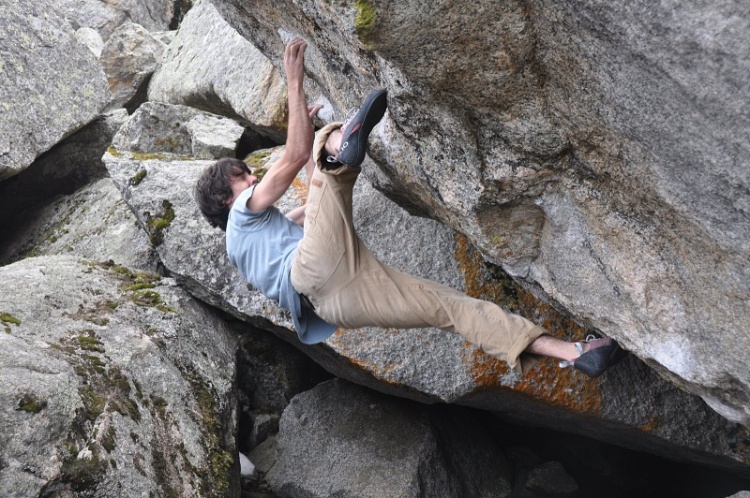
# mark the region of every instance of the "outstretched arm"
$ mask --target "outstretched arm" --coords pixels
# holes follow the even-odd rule
[[[287,78],[289,118],[285,151],[280,159],[271,166],[261,182],[257,186],[247,205],[248,209],[252,211],[262,211],[274,203],[285,193],[300,170],[307,162],[311,153],[313,137],[313,128],[306,101],[303,87],[304,73],[304,54],[307,44],[303,39],[295,38],[286,45],[284,56],[284,65]]]

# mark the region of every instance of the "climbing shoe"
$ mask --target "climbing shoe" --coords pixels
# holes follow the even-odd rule
[[[577,359],[569,361],[564,361],[560,362],[560,367],[573,367],[591,377],[597,377],[604,373],[605,370],[619,362],[627,355],[627,352],[620,347],[617,342],[610,338],[600,338],[590,334],[585,341],[574,343],[580,355]],[[588,344],[588,349],[584,349],[584,344]]]
[[[342,163],[354,167],[359,167],[365,158],[369,134],[377,123],[381,120],[387,107],[386,89],[379,89],[371,92],[365,99],[361,106],[342,127],[342,139],[337,160]]]

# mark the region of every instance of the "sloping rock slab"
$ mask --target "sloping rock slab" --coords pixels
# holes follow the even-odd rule
[[[0,4],[0,49],[3,55],[0,65],[0,180],[13,176],[28,167],[35,158],[65,137],[93,120],[107,104],[109,97],[104,73],[90,50],[76,40],[74,32],[53,3],[48,1],[7,0]]]
[[[116,156],[108,154],[103,157],[111,176],[143,226],[160,242],[155,246],[164,265],[192,294],[263,329],[269,330],[299,347],[333,374],[387,393],[427,402],[444,401],[464,404],[505,413],[528,422],[579,433],[634,448],[749,473],[750,449],[742,442],[750,433],[710,411],[701,400],[679,390],[633,358],[595,381],[570,370],[561,371],[552,361],[545,363],[522,379],[509,372],[506,365],[464,342],[460,336],[433,329],[409,330],[362,329],[339,331],[324,344],[306,348],[297,342],[288,313],[250,287],[227,261],[223,231],[211,228],[202,218],[190,192],[208,161],[141,161],[126,153]],[[403,270],[460,288],[479,296],[497,300],[506,292],[519,295],[513,307],[560,335],[584,336],[586,332],[519,290],[507,291],[482,274],[485,270],[481,256],[469,248],[465,240],[434,221],[409,216],[360,179],[355,191],[356,223],[364,240],[378,257]],[[296,206],[307,196],[303,178],[298,179],[279,205],[283,212]],[[258,167],[274,158],[274,153],[260,151],[247,160]],[[170,211],[169,223],[158,222]],[[142,178],[136,185],[131,178]]]
[[[433,420],[424,408],[416,404],[407,404],[335,378],[295,397],[282,415],[278,437],[257,449],[249,458],[258,464],[271,489],[279,495],[321,498],[332,496],[352,496],[373,498],[396,496],[407,498],[430,497],[507,497],[511,490],[509,467],[501,453],[480,430],[447,420]],[[269,469],[265,466],[269,459],[274,463]]]
[[[542,0],[499,4],[486,0],[463,4],[461,9],[431,8],[424,2],[318,2],[311,0],[216,1],[223,18],[277,64],[284,33],[299,33],[309,41],[308,76],[323,88],[334,108],[347,108],[377,85],[389,89],[389,113],[371,149],[383,172],[379,186],[404,207],[443,221],[463,233],[490,259],[583,322],[613,337],[683,388],[700,396],[727,419],[750,425],[750,273],[750,115],[745,104],[750,98],[746,4],[742,1],[672,5],[639,0],[625,4],[617,2]]]
[[[93,261],[111,260],[128,268],[152,271],[157,270],[157,258],[146,234],[138,224],[111,180],[105,177],[71,195],[62,197],[44,208],[24,213],[22,226],[8,238],[4,239],[0,252],[0,264],[5,264],[28,257],[46,255],[71,255]]]
[[[0,496],[146,496],[153,492],[166,496],[228,496],[239,491],[234,440],[236,396],[233,376],[236,340],[213,313],[176,286],[172,280],[110,264],[89,263],[61,256],[32,258],[0,268],[0,279],[7,284],[0,287],[0,376]]]

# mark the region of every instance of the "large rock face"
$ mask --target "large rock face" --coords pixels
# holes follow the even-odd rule
[[[633,357],[601,379],[591,380],[573,372],[560,370],[551,360],[522,379],[509,372],[506,365],[464,342],[460,336],[433,329],[400,331],[369,328],[340,331],[323,344],[302,349],[333,374],[381,391],[426,402],[447,401],[502,412],[525,421],[585,434],[626,446],[731,469],[746,474],[747,451],[742,440],[750,436],[746,429],[730,423],[706,407],[700,399],[686,394],[662,379]],[[223,232],[212,228],[201,218],[191,194],[195,182],[209,161],[178,160],[174,157],[139,158],[144,154],[114,149],[103,158],[111,176],[143,227],[148,231],[164,266],[192,294],[258,327],[270,331],[300,347],[287,312],[249,286],[227,260]],[[363,177],[355,190],[355,223],[365,241],[379,258],[405,271],[445,283],[487,299],[495,299],[537,321],[561,337],[583,338],[585,331],[506,283],[493,283],[479,255],[470,249],[466,241],[435,221],[412,217],[382,196]],[[279,203],[283,211],[299,205],[307,194],[303,176]],[[260,151],[246,160],[259,169],[277,157],[279,150]],[[137,145],[140,131],[136,126],[124,127],[120,141]],[[383,236],[397,231],[398,237]]]
[[[165,496],[235,496],[239,486],[235,463],[236,396],[233,371],[236,343],[223,322],[168,279],[115,265],[80,262],[77,257],[33,257],[0,269],[3,285],[0,289],[0,428],[0,495],[7,497],[52,496],[117,496],[125,489],[128,496],[155,493]]]
[[[297,33],[309,40],[308,74],[323,88],[334,108],[345,109],[376,85],[389,89],[389,114],[376,132],[372,152],[382,171],[377,186],[408,209],[439,219],[467,235],[482,252],[540,295],[569,311],[579,320],[613,337],[683,388],[699,395],[727,419],[750,425],[750,283],[750,169],[743,166],[750,160],[750,115],[742,110],[750,95],[748,23],[742,1],[697,5],[546,0],[495,2],[484,0],[468,4],[376,1],[340,2],[232,0],[215,4],[229,22],[278,65],[284,33]]]
[[[9,0],[0,4],[0,51],[3,55],[0,65],[0,180],[13,176],[31,164],[35,158],[65,137],[93,120],[106,105],[109,97],[104,74],[91,51],[77,41],[72,29],[52,2],[45,1]]]

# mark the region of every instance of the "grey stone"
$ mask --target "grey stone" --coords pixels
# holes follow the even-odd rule
[[[0,29],[4,34],[0,41],[0,52],[4,53],[0,69],[0,180],[4,180],[24,170],[42,153],[95,118],[107,104],[109,98],[104,75],[95,57],[88,48],[78,42],[73,31],[55,5],[47,1],[8,0],[0,5]]]
[[[560,462],[553,461],[551,462],[546,462],[530,471],[525,486],[528,490],[545,495],[569,495],[578,491],[578,486],[574,479],[570,476]]]
[[[253,426],[247,444],[250,449],[254,448],[268,439],[268,437],[277,432],[278,432],[278,418],[268,414],[259,414],[253,418]]]
[[[385,496],[424,497],[434,496],[449,497],[469,496],[502,497],[510,493],[509,475],[506,462],[485,439],[455,423],[450,430],[457,434],[450,440],[456,445],[444,453],[440,445],[442,436],[423,407],[407,404],[336,379],[295,397],[282,416],[275,450],[275,462],[265,474],[264,479],[275,493],[291,496],[325,497],[334,496],[380,497]],[[471,469],[451,464],[452,456],[463,454],[471,454]],[[268,450],[268,446],[261,446],[258,451]],[[251,461],[257,453],[250,454]]]
[[[750,491],[741,491],[739,492],[734,494],[726,498],[750,498]]]
[[[118,130],[127,119],[127,114],[124,108],[99,117],[40,156],[31,166],[12,178],[0,183],[0,224],[0,229],[4,231],[3,241],[9,241],[15,237],[11,234],[17,229],[28,230],[27,219],[34,213],[57,201],[59,196],[70,195],[88,184],[104,177],[107,173],[101,158]]]
[[[10,497],[51,495],[138,496],[154,492],[165,495],[206,496],[209,491],[226,496],[239,492],[239,477],[235,462],[237,454],[232,435],[236,424],[236,400],[233,371],[236,342],[226,326],[208,309],[176,286],[173,280],[120,267],[81,262],[78,258],[60,256],[32,258],[0,268],[0,278],[9,285],[0,286],[0,308],[3,314],[0,342],[0,427],[0,495]]]
[[[165,44],[150,34],[144,27],[132,22],[126,22],[117,28],[108,39],[102,50],[100,61],[107,77],[110,91],[112,95],[110,107],[115,108],[132,106],[131,102],[140,92],[145,93],[148,82],[161,59],[166,48]]]
[[[148,100],[187,105],[213,113],[239,119],[259,133],[283,142],[286,130],[286,86],[281,76],[266,58],[245,39],[229,27],[209,2],[201,2],[188,13],[164,57],[164,61],[153,76],[148,91]]]
[[[73,255],[88,260],[100,262],[110,260],[129,268],[151,271],[157,270],[157,259],[146,234],[139,225],[111,180],[106,177],[85,187],[70,196],[65,196],[45,207],[25,213],[23,221],[10,239],[4,239],[0,252],[0,265],[34,256],[64,254]]]
[[[199,114],[186,123],[186,127],[190,135],[192,144],[192,156],[198,159],[208,159],[234,156],[239,142],[245,129],[238,123],[229,119],[203,114]]]
[[[112,145],[115,154],[122,152],[132,152],[146,154],[153,158],[177,156],[184,158],[211,159],[234,155],[244,129],[234,121],[228,118],[208,114],[190,107],[152,102],[146,102],[136,110],[113,138]]]
[[[387,330],[372,328],[340,330],[324,343],[308,348],[296,342],[289,313],[250,287],[227,260],[223,232],[211,228],[202,218],[190,193],[208,161],[141,160],[125,152],[117,157],[106,153],[104,160],[110,174],[139,221],[154,236],[151,220],[158,219],[167,204],[174,212],[174,220],[157,235],[161,242],[155,246],[163,265],[193,295],[257,327],[272,332],[298,346],[325,369],[339,377],[392,394],[426,402],[451,402],[502,412],[511,417],[560,430],[575,432],[627,447],[669,456],[679,453],[684,460],[719,466],[747,475],[742,442],[749,432],[711,412],[699,398],[686,394],[632,357],[598,380],[558,368],[551,360],[521,379],[509,371],[505,365],[465,342],[460,336],[435,329]],[[378,257],[402,270],[474,292],[483,285],[481,264],[471,259],[466,243],[435,221],[410,216],[368,185],[367,178],[361,178],[355,190],[355,225],[363,239]],[[306,199],[305,179],[302,173],[278,205],[285,213]],[[282,148],[257,152],[246,160],[256,169],[278,158]],[[549,328],[565,326],[561,317],[549,314],[541,308],[528,310],[532,319],[550,320]],[[133,186],[130,179],[146,171],[143,181]],[[506,292],[501,289],[489,289],[489,294]],[[617,430],[625,425],[634,431]],[[690,430],[701,425],[702,431]]]
[[[61,0],[57,3],[67,19],[75,29],[83,27],[94,29],[101,35],[102,39],[106,41],[117,28],[127,22],[134,22],[144,27],[151,32],[168,30],[174,22],[179,20],[192,4],[191,0]]]
[[[99,33],[94,29],[86,27],[83,27],[76,30],[75,35],[76,39],[82,44],[86,46],[98,59],[101,54],[104,46],[104,43]]]
[[[176,36],[177,32],[176,30],[171,30],[167,31],[160,31],[151,33],[154,37],[163,43],[167,46],[173,41]]]
[[[577,321],[611,336],[683,389],[698,395],[726,419],[750,426],[750,340],[750,272],[750,169],[750,115],[745,110],[750,94],[746,5],[740,0],[679,5],[669,4],[542,0],[499,5],[488,0],[473,2],[460,9],[436,9],[422,1],[392,2],[321,3],[311,0],[246,2],[231,0],[215,4],[226,20],[278,66],[285,33],[296,33],[308,39],[307,74],[323,89],[335,110],[345,109],[376,86],[389,90],[389,113],[374,133],[371,152],[381,171],[376,186],[410,211],[436,218],[468,236],[483,254],[541,297],[568,311]]]

